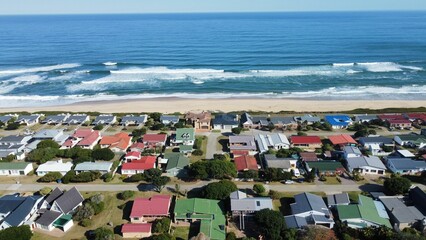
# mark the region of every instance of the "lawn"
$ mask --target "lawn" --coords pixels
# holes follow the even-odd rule
[[[358,195],[362,192],[358,191],[350,191],[352,192],[348,192],[349,197],[350,201],[354,203],[358,203]]]
[[[205,136],[196,136],[196,139],[201,139],[201,148],[199,148],[203,151],[203,155],[199,156],[197,156],[191,155],[190,157],[191,163],[193,163],[197,161],[199,161],[206,158],[207,144],[208,138]]]
[[[336,177],[326,177],[326,181],[324,181],[324,184],[333,185],[339,185],[342,183],[338,181]]]
[[[189,226],[185,227],[174,227],[172,231],[172,235],[178,240],[184,240],[188,239],[189,234],[189,230],[190,230]]]

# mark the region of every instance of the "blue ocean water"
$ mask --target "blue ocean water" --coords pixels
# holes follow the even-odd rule
[[[108,15],[18,16],[0,16],[0,107],[49,105],[108,99],[168,97],[211,98],[234,97],[338,99],[426,99],[426,12],[334,12],[330,13],[258,13],[184,14]]]

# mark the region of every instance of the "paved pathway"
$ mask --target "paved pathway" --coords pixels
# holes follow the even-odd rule
[[[207,142],[206,155],[206,159],[213,159],[213,155],[217,153],[219,151],[215,150],[217,149],[218,137],[222,136],[222,134],[220,133],[215,133],[211,132],[207,137]]]

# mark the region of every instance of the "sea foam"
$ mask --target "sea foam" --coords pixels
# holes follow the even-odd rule
[[[71,63],[69,64],[61,64],[49,66],[40,67],[26,68],[18,69],[14,69],[0,70],[0,75],[14,75],[30,73],[42,72],[46,72],[63,69],[68,69],[75,68],[80,66],[82,65],[78,64]]]

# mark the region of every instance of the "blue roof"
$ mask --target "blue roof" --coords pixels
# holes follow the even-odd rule
[[[10,212],[17,208],[24,200],[25,202],[25,198],[21,197],[17,195],[5,195],[0,198],[0,213],[4,213],[5,214]]]
[[[12,213],[7,216],[4,220],[6,222],[11,226],[19,226],[25,219],[31,211],[34,206],[37,202],[38,198],[39,199],[43,197],[41,196],[34,195],[34,196],[27,197],[24,202],[15,209]]]
[[[325,115],[325,120],[333,126],[348,126],[352,120],[351,119],[349,116],[345,115],[327,115],[326,117]]]

